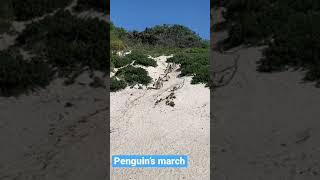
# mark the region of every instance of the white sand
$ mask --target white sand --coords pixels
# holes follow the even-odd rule
[[[112,169],[111,175],[114,175],[112,179],[209,179],[209,108],[210,96],[209,89],[204,87],[204,85],[190,85],[191,77],[177,78],[179,72],[169,73],[170,79],[164,82],[163,88],[157,89],[145,89],[127,88],[119,92],[111,93],[111,137],[111,155],[123,154],[152,155],[156,154],[161,155],[177,154],[180,155],[189,155],[189,168],[183,169]],[[157,58],[158,68],[150,67],[146,68],[153,79],[164,73],[167,63],[165,62],[168,57],[162,56]],[[174,99],[175,107],[167,106],[164,101],[155,106],[156,99],[164,98],[169,94],[169,90],[179,86],[183,88],[176,90],[176,99]]]

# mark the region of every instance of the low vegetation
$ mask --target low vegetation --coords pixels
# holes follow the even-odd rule
[[[132,85],[139,84],[147,85],[152,82],[150,81],[152,80],[147,71],[144,69],[140,67],[135,67],[131,65],[122,68],[116,72],[115,76],[121,79],[126,81],[128,85]]]
[[[73,15],[68,11],[60,10],[54,15],[45,17],[45,18],[27,25],[23,32],[18,35],[15,46],[9,47],[8,52],[4,51],[1,52],[1,63],[0,68],[2,68],[1,75],[1,95],[14,95],[28,91],[38,87],[44,87],[49,83],[53,76],[53,74],[66,79],[65,84],[72,84],[74,81],[82,72],[87,70],[91,72],[96,71],[100,71],[106,73],[109,69],[109,63],[108,58],[110,57],[108,49],[110,48],[109,41],[110,37],[108,32],[109,24],[98,19],[81,19]],[[32,55],[30,59],[23,59],[17,49],[22,49]],[[93,83],[94,86],[102,83]]]
[[[74,9],[77,11],[92,10],[98,11],[101,12],[108,12],[110,8],[110,2],[105,0],[78,0],[77,5]]]
[[[30,20],[30,19],[42,16],[45,14],[50,13],[59,8],[63,8],[69,5],[72,1],[73,0],[4,0],[8,2],[8,8],[11,8],[14,16],[16,20],[21,21]]]
[[[7,0],[4,0],[0,1],[0,34],[5,33],[3,32],[8,32],[11,26],[11,22],[9,22],[13,20],[13,14],[12,10],[9,5],[9,1]]]
[[[10,30],[11,25],[10,21],[3,19],[0,18],[0,34],[7,32]]]
[[[141,32],[136,31],[128,32],[122,28],[115,27],[112,23],[110,27],[111,33],[111,51],[113,55],[111,59],[111,65],[116,68],[125,67],[119,70],[115,75],[115,77],[123,76],[119,78],[125,80],[129,85],[137,83],[143,84],[147,84],[151,82],[151,79],[143,68],[137,69],[133,66],[129,65],[134,61],[133,65],[139,65],[147,67],[150,66],[157,67],[157,62],[153,59],[147,57],[149,56],[156,57],[162,55],[173,55],[175,56],[167,61],[169,62],[173,62],[181,65],[182,76],[193,76],[192,84],[203,83],[207,84],[209,81],[208,67],[209,69],[209,41],[203,40],[195,33],[187,27],[179,25],[159,25],[151,28],[147,28]],[[131,54],[121,57],[115,56],[116,52],[130,50],[132,50]],[[138,72],[143,73],[137,78]]]
[[[67,11],[59,11],[53,16],[49,16],[41,21],[30,24],[26,28],[17,38],[17,44],[32,53],[40,56],[59,70],[59,75],[65,77],[76,71],[88,68],[91,70],[99,70],[104,72],[108,69],[109,63],[108,59],[109,57],[109,45],[108,41],[109,37],[107,30],[108,28],[108,24],[97,19],[85,19],[87,20],[80,19],[72,15]]]
[[[150,28],[146,28],[144,31],[140,32],[136,31],[128,32],[127,39],[134,44],[142,44],[146,46],[166,47],[175,48],[182,48],[199,47],[203,47],[204,45],[204,41],[194,32],[188,28],[184,26],[180,25],[169,25],[163,24],[165,25],[158,25],[154,27]]]
[[[124,56],[114,55],[111,56],[111,62],[114,67],[117,68],[123,67],[132,63],[134,64],[132,65],[138,65],[147,66],[145,67],[151,66],[155,67],[157,66],[157,62],[154,59],[150,58],[146,55],[141,52],[137,51],[133,51],[129,54]]]
[[[126,56],[126,58],[131,59],[129,60],[134,61],[134,65],[138,65],[147,66],[145,67],[151,66],[155,67],[157,66],[157,62],[153,59],[148,57],[147,55],[142,53],[143,52],[136,51],[132,51],[131,53]]]
[[[265,45],[267,46],[263,53],[264,57],[259,61],[258,70],[264,72],[281,71],[290,68],[306,70],[305,80],[316,81],[320,85],[320,56],[318,52],[320,52],[320,14],[320,1],[304,0],[260,0],[256,1],[248,0],[223,0],[219,5],[226,7],[227,11],[223,14],[227,22],[227,29],[229,33],[229,38],[223,44],[224,48],[227,49],[241,44],[250,45]]]
[[[37,58],[34,58],[28,61],[24,60],[21,54],[16,50],[9,50],[5,51],[0,51],[0,96],[16,96],[24,92],[32,91],[39,88],[44,87],[48,85],[53,76],[53,71],[51,67],[46,63]]]
[[[118,68],[123,67],[132,63],[132,59],[129,58],[125,56],[126,57],[121,57],[117,55],[112,55],[111,58],[111,62],[114,67],[114,68]]]
[[[192,84],[203,83],[207,85],[208,85],[209,81],[209,50],[207,49],[188,49],[183,52],[177,54],[171,58],[168,59],[167,62],[171,62],[173,63],[180,64],[181,70],[181,76],[191,76],[193,77],[191,82]]]
[[[188,28],[184,26],[175,24],[176,25],[168,25],[164,24],[155,26],[150,28],[146,28],[145,30],[140,32],[136,31],[127,31],[123,28],[115,27],[112,23],[110,27],[111,35],[111,42],[116,41],[120,41],[127,47],[131,49],[170,49],[175,48],[173,49],[186,48],[203,48],[208,46],[208,42],[204,40],[198,35],[194,32]]]
[[[115,77],[112,77],[111,80],[110,86],[110,90],[111,92],[115,92],[125,88],[127,85],[127,83],[123,80],[119,80]]]

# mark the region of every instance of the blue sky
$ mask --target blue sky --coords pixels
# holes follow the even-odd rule
[[[209,39],[210,29],[210,0],[110,0],[111,6],[111,19],[113,23],[117,26],[122,27],[128,30],[136,30],[141,31],[145,29],[146,27],[150,27],[161,24],[180,24],[188,27],[205,39]]]

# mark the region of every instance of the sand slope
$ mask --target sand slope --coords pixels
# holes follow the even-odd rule
[[[216,74],[215,79],[216,82],[223,77],[231,80],[223,86],[212,92],[212,126],[214,147],[213,167],[214,165],[213,178],[221,180],[315,180],[320,178],[320,125],[319,121],[320,113],[319,109],[320,101],[320,89],[314,87],[314,83],[302,83],[301,80],[304,76],[304,72],[290,71],[275,73],[260,73],[256,71],[257,67],[257,62],[262,56],[261,51],[264,47],[241,48],[231,53],[223,54],[213,51],[214,71],[218,72],[229,67],[237,66],[221,73]],[[215,43],[226,37],[224,32],[212,34]],[[232,71],[235,71],[235,76],[231,78]],[[234,61],[238,57],[238,61]]]
[[[77,78],[76,84],[69,86],[64,86],[61,79],[56,80],[50,84],[47,88],[28,95],[23,95],[17,98],[8,98],[0,97],[0,142],[1,146],[0,167],[0,179],[3,180],[41,180],[64,179],[68,180],[75,179],[104,179],[107,177],[105,167],[107,152],[106,137],[107,133],[105,123],[107,119],[108,106],[104,88],[99,88],[95,89],[88,86],[91,81],[86,73]]]
[[[209,100],[209,89],[201,85],[190,85],[191,77],[178,78],[179,71],[175,71],[169,74],[170,78],[164,82],[163,87],[159,89],[148,89],[127,88],[119,92],[111,93],[111,103],[110,107],[111,117],[111,155],[124,154],[152,155],[153,154],[166,155],[171,154],[190,155],[190,167],[186,169],[112,169],[113,179],[209,179]],[[164,73],[167,63],[165,62],[168,56],[161,56],[157,58],[158,68],[150,67],[146,68],[153,79]],[[175,107],[167,106],[163,100],[155,106],[157,100],[166,98],[174,87],[179,88],[174,91],[176,98],[174,99]]]
[[[320,133],[319,119],[320,115],[319,107],[320,103],[320,90],[314,87],[313,84],[301,84],[300,81],[304,74],[300,72],[285,72],[269,74],[264,74],[256,72],[256,61],[261,55],[258,48],[250,48],[239,51],[240,58],[238,62],[238,69],[234,78],[227,86],[217,89],[214,94],[213,110],[214,120],[213,136],[215,144],[215,178],[223,180],[253,179],[270,180],[279,180],[286,179],[290,180],[319,179],[320,171],[319,158],[320,160],[320,145],[319,141]]]
[[[88,85],[93,81],[89,77],[88,73],[84,73],[76,80],[75,84],[68,86],[63,85],[63,79],[56,79],[46,88],[26,95],[22,95],[16,98],[12,97],[8,98],[4,97],[0,97],[0,148],[1,153],[0,160],[0,180],[70,180],[107,179],[106,163],[107,152],[107,127],[109,106],[105,88],[92,88]],[[10,46],[14,44],[17,34],[3,34],[0,38],[0,50],[6,49]],[[34,21],[38,21],[49,15],[53,15],[56,11],[26,22],[13,22],[13,28],[17,33],[22,32],[26,25]],[[65,9],[70,9],[76,4],[76,0]],[[97,76],[101,78],[101,73],[96,73]]]

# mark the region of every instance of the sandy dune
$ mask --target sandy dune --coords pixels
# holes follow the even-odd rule
[[[285,72],[269,74],[263,74],[256,71],[256,61],[261,55],[260,48],[250,48],[239,51],[240,58],[238,62],[238,69],[234,78],[227,86],[217,89],[214,94],[213,110],[214,120],[213,136],[215,144],[215,154],[216,178],[223,180],[253,179],[272,180],[292,179],[296,180],[309,179],[319,179],[320,171],[319,161],[320,157],[320,144],[318,140],[320,136],[319,125],[319,120],[320,90],[315,88],[313,84],[304,84],[300,83],[303,76],[303,72]]]
[[[219,78],[230,79],[231,71],[236,71],[234,77],[226,85],[216,89],[213,93],[211,112],[213,116],[211,132],[213,131],[214,152],[213,163],[214,168],[213,173],[213,178],[221,180],[315,180],[320,178],[320,130],[319,121],[320,113],[319,109],[320,101],[320,89],[315,87],[313,83],[302,83],[301,80],[305,72],[290,71],[275,73],[260,73],[256,71],[257,66],[257,62],[262,56],[261,51],[263,47],[242,48],[239,49],[232,53],[224,54],[213,52],[214,68],[217,72],[232,66],[238,67],[218,74],[215,78],[216,82]],[[219,41],[221,37],[226,37],[224,32],[213,34],[214,42]],[[236,57],[239,57],[238,61],[234,61]]]
[[[111,100],[110,110],[111,122],[111,155],[123,154],[152,155],[150,154],[166,155],[171,154],[190,155],[190,167],[186,169],[112,169],[111,174],[114,179],[198,179],[209,180],[209,108],[210,96],[209,89],[201,85],[190,85],[191,77],[187,77],[177,78],[179,72],[174,71],[168,74],[170,77],[168,81],[164,81],[163,87],[159,89],[141,89],[128,87],[124,90],[110,94]],[[167,66],[166,59],[169,57],[163,56],[156,58],[158,65],[156,68],[152,67],[146,68],[153,79],[164,73]],[[167,105],[162,101],[155,105],[156,100],[164,99],[171,94],[170,90],[176,87],[178,89],[174,91],[176,98],[173,100],[176,106],[172,107]]]
[[[107,178],[105,166],[107,152],[106,135],[107,132],[105,122],[107,122],[108,105],[104,88],[95,89],[88,86],[91,81],[86,73],[77,78],[76,84],[69,86],[62,85],[62,80],[58,79],[51,83],[49,87],[38,92],[16,98],[8,98],[0,97],[0,142],[1,146],[0,167],[0,179],[3,180],[39,180],[64,179],[68,180],[75,179],[103,179]]]
[[[75,84],[68,86],[63,85],[63,79],[56,79],[47,87],[36,92],[14,98],[0,97],[0,180],[70,180],[107,179],[108,175],[106,170],[108,153],[107,140],[109,113],[109,100],[104,87],[98,88],[88,87],[92,80],[85,71],[76,81]],[[0,37],[0,50],[5,49],[14,44],[17,34],[2,34]],[[18,33],[24,30],[25,26],[33,21],[38,21],[49,15],[53,15],[57,11],[34,19],[30,21],[18,22],[13,22],[13,29]],[[75,0],[71,5],[65,8],[70,10],[78,2]],[[101,73],[96,72],[96,76],[103,78]]]

